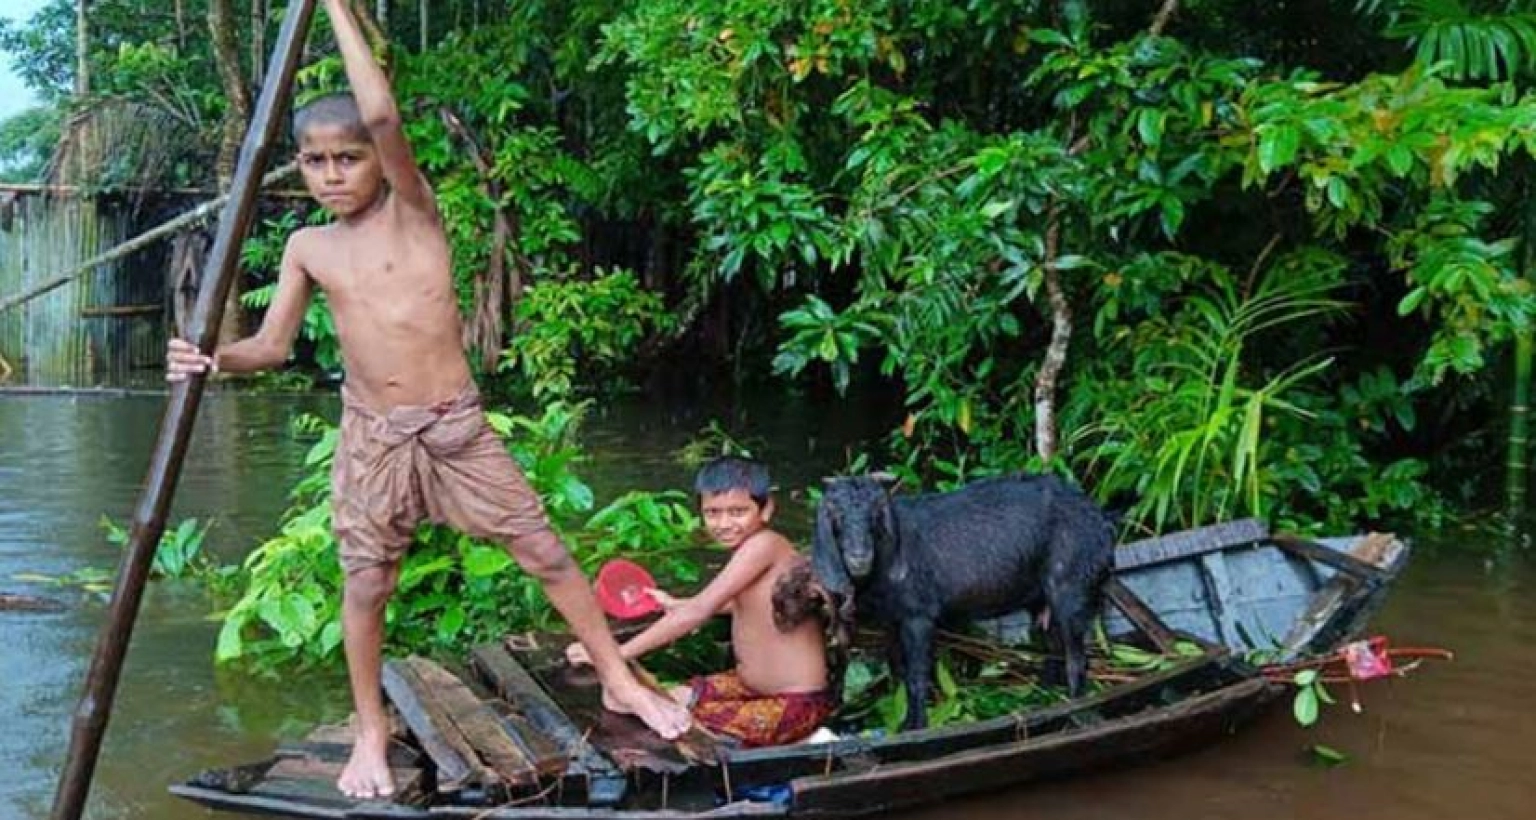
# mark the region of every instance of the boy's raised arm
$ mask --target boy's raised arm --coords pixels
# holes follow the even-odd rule
[[[324,0],[334,30],[349,82],[365,126],[379,155],[384,175],[394,193],[403,202],[422,212],[435,213],[436,206],[430,188],[415,162],[410,146],[402,130],[402,121],[387,78],[376,62],[346,0]]]

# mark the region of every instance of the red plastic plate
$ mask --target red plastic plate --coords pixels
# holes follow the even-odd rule
[[[660,609],[660,604],[645,591],[656,587],[656,582],[646,569],[631,561],[624,559],[613,559],[603,565],[598,571],[595,586],[595,594],[602,609],[610,616],[621,619],[633,619],[654,613]]]

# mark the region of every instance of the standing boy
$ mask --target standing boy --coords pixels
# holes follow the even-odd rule
[[[540,579],[550,599],[594,658],[608,708],[634,714],[665,738],[684,732],[690,718],[677,704],[639,684],[627,667],[580,570],[549,527],[540,501],[487,423],[461,344],[461,322],[452,280],[449,246],[432,191],[416,165],[386,78],[373,59],[345,0],[325,0],[354,97],[341,95],[319,99],[294,114],[299,164],[308,191],[336,218],[334,224],[297,231],[287,242],[272,303],[256,336],[219,348],[211,358],[181,339],[168,343],[168,380],[208,371],[245,373],[280,366],[286,361],[314,287],[327,294],[347,373],[340,438],[333,471],[333,522],[346,575],[343,608],[344,643],[358,719],[355,749],[337,784],[342,792],[359,800],[387,796],[395,790],[386,761],[388,730],[380,686],[383,615],[398,578],[399,564],[421,519],[449,523],[470,535],[501,541],[522,567]]]
[[[666,608],[663,617],[620,647],[625,659],[635,659],[691,633],[716,614],[729,612],[732,617],[732,648],[737,667],[726,672],[694,679],[690,686],[674,690],[673,697],[690,706],[695,722],[750,746],[780,745],[798,741],[813,733],[832,713],[836,703],[828,689],[825,643],[821,626],[814,618],[780,626],[775,619],[774,588],[805,561],[782,535],[768,528],[774,510],[767,468],[756,462],[727,456],[704,465],[694,481],[704,522],[711,536],[732,554],[723,568],[697,595],[682,600],[653,589],[650,593]],[[581,644],[571,644],[566,653],[573,663],[589,662],[589,654]]]

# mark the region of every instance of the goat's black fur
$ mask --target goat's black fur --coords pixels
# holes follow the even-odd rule
[[[893,496],[875,478],[855,477],[829,479],[818,510],[813,556],[815,572],[838,603],[840,617],[850,621],[856,610],[895,629],[893,648],[898,649],[908,698],[907,730],[926,726],[925,707],[933,668],[932,641],[934,626],[952,620],[989,617],[1027,609],[1043,628],[1051,651],[1046,677],[1064,681],[1073,697],[1084,691],[1087,670],[1086,641],[1112,564],[1114,535],[1111,520],[1083,493],[1055,476],[1019,476],[981,480],[954,492],[905,497]]]

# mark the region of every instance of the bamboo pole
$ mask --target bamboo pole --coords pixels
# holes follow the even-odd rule
[[[224,194],[91,258],[67,271],[44,281],[22,293],[0,300],[0,313],[31,301],[52,291],[104,264],[109,263],[212,216],[229,202],[232,194]],[[283,179],[296,169],[296,163],[290,162],[264,176],[258,187],[267,186]]]
[[[173,385],[129,538],[118,572],[108,612],[85,683],[85,691],[73,716],[69,751],[52,810],[51,820],[78,820],[83,811],[148,573],[163,531],[204,386],[204,377],[197,376]],[[315,5],[314,0],[295,0],[287,7],[252,123],[244,141],[228,203],[221,214],[218,233],[206,264],[189,334],[205,352],[214,346],[225,300],[237,267],[239,246],[253,216],[260,175],[274,146]]]
[[[1509,410],[1509,427],[1506,444],[1506,511],[1509,528],[1518,529],[1527,508],[1527,487],[1529,479],[1529,459],[1530,397],[1533,372],[1533,362],[1536,358],[1536,332],[1528,326],[1515,330],[1514,375]],[[1536,280],[1536,201],[1527,196],[1523,204],[1521,245],[1518,266],[1521,276],[1527,281]],[[1532,172],[1531,163],[1524,163],[1528,193],[1536,193],[1536,173]]]

